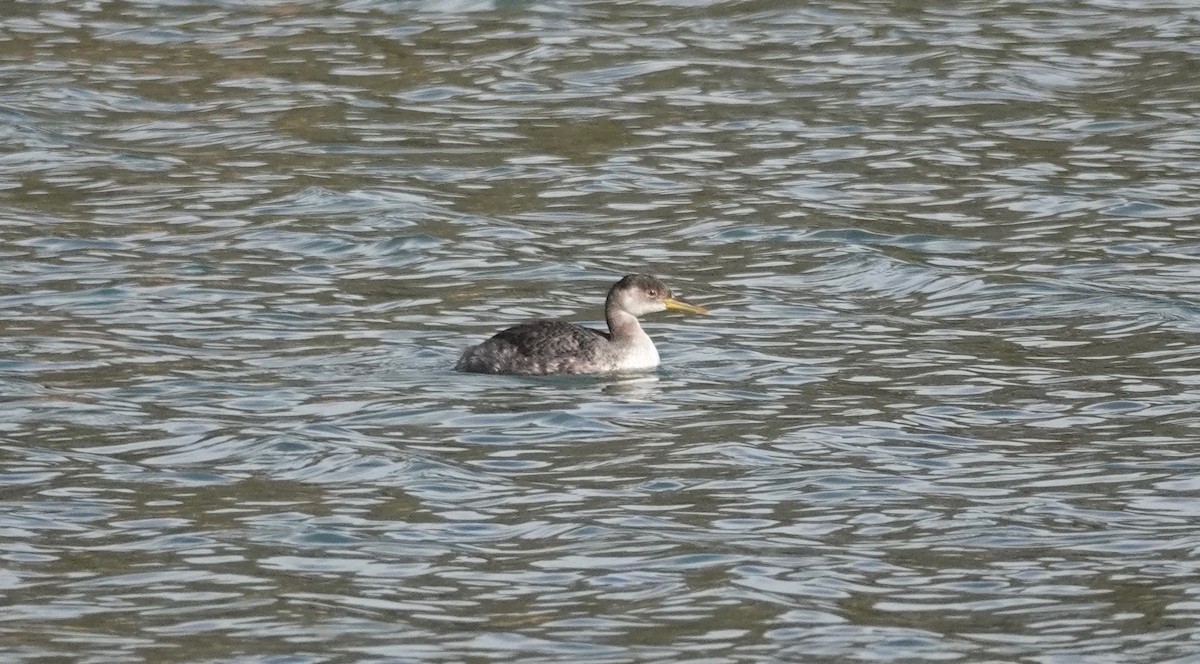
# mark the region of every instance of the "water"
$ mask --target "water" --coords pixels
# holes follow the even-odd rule
[[[755,661],[1188,662],[1200,659],[1200,378],[1200,104],[1195,97],[1200,13],[1191,2],[954,3],[610,2],[108,2],[8,2],[0,25],[0,660],[107,662],[748,662]],[[653,271],[714,315],[650,319],[664,367],[643,376],[533,379],[454,374],[460,349],[534,315],[596,321],[607,285],[627,271]]]

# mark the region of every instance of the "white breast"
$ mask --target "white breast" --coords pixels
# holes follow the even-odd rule
[[[618,370],[642,370],[651,369],[658,366],[660,361],[658,353],[651,339],[643,332],[625,355],[619,360]]]

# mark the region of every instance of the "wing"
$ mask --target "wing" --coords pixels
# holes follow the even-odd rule
[[[562,321],[540,320],[507,329],[495,335],[488,343],[497,343],[509,345],[522,355],[537,358],[564,357],[585,357],[591,354],[598,343],[608,339],[608,334],[595,329],[583,327]]]

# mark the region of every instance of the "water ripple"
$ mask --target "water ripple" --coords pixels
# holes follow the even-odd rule
[[[913,7],[855,1],[798,6],[766,1],[656,0],[641,3],[351,0],[318,10],[302,3],[15,4],[0,20],[0,256],[0,538],[1,640],[15,663],[71,654],[93,661],[185,661],[358,658],[422,662],[505,658],[531,662],[940,660],[1161,662],[1196,658],[1197,484],[1199,228],[1193,63],[1199,18],[1186,1]],[[537,380],[462,376],[449,371],[462,347],[525,318],[560,316],[599,324],[604,289],[621,273],[655,271],[712,316],[647,320],[664,362],[654,375]]]

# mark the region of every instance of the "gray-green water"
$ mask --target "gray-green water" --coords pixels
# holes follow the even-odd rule
[[[1193,2],[704,2],[108,1],[4,3],[0,13],[0,654],[2,662],[756,662],[761,661],[1200,662],[1200,10]],[[624,271],[653,271],[714,315],[648,320],[664,361],[657,373],[622,378],[530,379],[457,375],[450,370],[461,348],[531,316],[597,320],[605,288]]]

